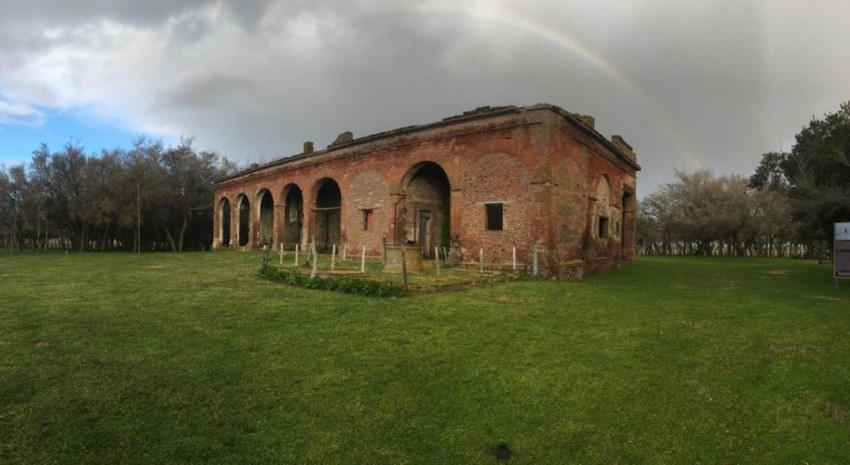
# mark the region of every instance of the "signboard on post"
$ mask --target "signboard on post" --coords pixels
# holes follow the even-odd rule
[[[834,252],[834,277],[837,279],[841,278],[850,279],[850,223],[835,223],[834,246],[833,250]]]

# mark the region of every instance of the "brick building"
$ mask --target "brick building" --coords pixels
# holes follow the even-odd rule
[[[355,139],[350,132],[343,133],[326,150],[314,151],[311,142],[305,142],[303,153],[257,166],[220,181],[215,185],[214,247],[250,250],[269,244],[277,251],[281,243],[290,251],[298,243],[303,250],[313,239],[321,250],[346,244],[349,251],[364,248],[374,257],[385,253],[385,245],[403,245],[427,258],[446,247],[453,262],[478,262],[483,251],[486,266],[512,266],[514,249],[521,269],[529,270],[536,254],[540,275],[573,278],[615,267],[634,259],[636,172],[640,169],[632,148],[618,135],[608,140],[594,129],[594,118],[570,113],[556,106],[543,104],[529,107],[484,107],[430,124],[408,127]]]

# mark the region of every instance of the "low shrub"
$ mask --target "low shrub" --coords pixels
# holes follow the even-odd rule
[[[359,277],[344,276],[318,277],[312,278],[299,272],[295,269],[281,269],[264,263],[258,274],[262,278],[274,282],[311,289],[327,290],[372,297],[396,297],[405,294],[397,284]]]

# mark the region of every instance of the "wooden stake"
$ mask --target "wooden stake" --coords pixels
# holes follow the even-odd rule
[[[409,292],[408,291],[408,283],[406,263],[406,253],[405,248],[403,245],[401,249],[401,254],[403,282],[402,288],[405,293]]]
[[[440,263],[439,248],[435,247],[434,253],[435,252],[436,263],[435,261],[436,269],[436,273],[439,277],[440,273]]]
[[[280,258],[279,263],[282,267],[283,263],[284,251],[284,246],[282,242],[280,245]]]
[[[335,243],[332,247],[332,259],[330,267],[331,270],[334,270],[335,266],[336,253],[337,247]]]
[[[312,263],[311,278],[315,278],[317,274],[318,266],[318,258],[317,249],[315,243],[315,241],[311,241],[311,251]]]
[[[482,273],[483,273],[483,248],[480,248],[479,251],[479,272]]]
[[[298,267],[299,263],[299,249],[300,245],[296,243],[295,248],[295,259],[294,263],[296,268]]]
[[[386,237],[382,237],[382,256],[383,262],[386,266],[387,260],[387,241]]]
[[[361,257],[361,273],[365,273],[365,263],[366,251],[365,246],[362,246]]]
[[[341,261],[345,261],[347,256],[347,243],[343,244],[342,255]]]
[[[512,268],[515,272],[517,269],[517,261],[516,250],[516,246],[513,247],[512,256]]]

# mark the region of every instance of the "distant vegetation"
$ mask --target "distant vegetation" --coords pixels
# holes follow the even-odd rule
[[[839,111],[811,121],[796,137],[796,142],[790,152],[772,152],[764,154],[754,174],[748,178],[739,175],[717,176],[707,170],[698,170],[692,173],[677,172],[678,181],[663,186],[643,200],[638,211],[638,249],[645,254],[745,255],[819,257],[829,255],[832,246],[833,222],[850,221],[850,102],[842,104]]]
[[[0,246],[12,251],[27,248],[60,248],[70,250],[179,250],[208,248],[212,242],[213,181],[235,171],[235,166],[213,153],[195,151],[190,140],[172,148],[140,137],[131,151],[116,149],[89,155],[72,142],[56,153],[41,145],[27,166],[0,167]],[[717,176],[710,171],[677,172],[677,181],[660,187],[640,202],[637,220],[637,250],[646,255],[673,254],[751,256],[820,257],[828,255],[832,245],[832,222],[850,221],[850,102],[841,105],[839,111],[812,120],[797,136],[791,152],[766,152],[752,176],[732,175]]]
[[[45,249],[49,247],[75,251],[120,249],[127,250],[177,250],[209,248],[212,240],[213,183],[215,179],[235,171],[233,164],[211,152],[197,152],[192,146],[192,140],[183,140],[178,146],[168,147],[143,137],[135,141],[133,149],[102,150],[99,154],[86,155],[84,148],[70,141],[61,151],[52,152],[45,144],[35,151],[29,164],[0,168],[0,246],[11,252],[24,248]]]

